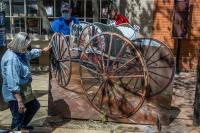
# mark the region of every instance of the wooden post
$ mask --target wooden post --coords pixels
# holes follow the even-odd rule
[[[177,39],[176,50],[176,74],[179,74],[180,72],[180,68],[181,70],[180,65],[180,57],[181,43],[181,39]]]
[[[194,125],[200,125],[200,53],[198,59],[197,72],[197,76],[196,87],[195,94],[194,107],[193,122]]]

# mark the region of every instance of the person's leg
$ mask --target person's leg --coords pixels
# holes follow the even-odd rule
[[[28,124],[32,119],[35,114],[39,109],[40,108],[40,104],[37,99],[35,99],[25,104],[26,110],[24,118],[22,125],[23,128],[26,128]]]
[[[17,101],[10,101],[9,104],[10,109],[12,116],[12,120],[11,129],[13,129],[20,130],[21,128],[24,116],[24,113],[19,113],[18,110],[18,105]]]

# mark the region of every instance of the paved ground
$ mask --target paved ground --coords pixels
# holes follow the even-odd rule
[[[107,122],[109,123],[104,123],[97,121],[87,120],[89,121],[73,120],[62,120],[58,118],[54,117],[54,118],[47,117],[48,85],[48,72],[33,72],[33,86],[34,92],[37,96],[41,104],[41,108],[40,109],[34,118],[32,122],[33,125],[38,126],[34,132],[38,132],[69,133],[118,133],[141,132],[146,132],[150,130],[154,132],[158,132],[156,126],[152,125],[140,125],[113,123]],[[178,76],[175,76],[173,99],[172,105],[173,111],[173,115],[169,126],[162,126],[162,133],[200,133],[200,128],[193,126],[192,118],[193,114],[193,105],[195,89],[196,73],[182,73]],[[11,120],[11,115],[9,109],[0,112],[0,128],[9,128]]]

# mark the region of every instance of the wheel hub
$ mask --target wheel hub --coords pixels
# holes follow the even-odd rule
[[[103,74],[103,79],[106,81],[110,80],[110,75],[106,73]]]

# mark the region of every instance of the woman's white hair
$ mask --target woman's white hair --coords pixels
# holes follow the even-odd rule
[[[14,39],[7,45],[8,48],[15,52],[21,53],[25,53],[27,50],[27,49],[30,45],[31,40],[27,33],[25,32],[20,32],[16,35],[15,35]]]

